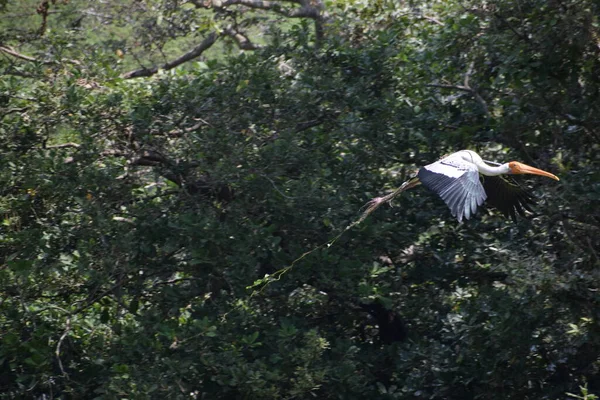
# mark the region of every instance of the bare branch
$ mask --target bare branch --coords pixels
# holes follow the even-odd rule
[[[233,39],[241,50],[257,50],[263,46],[256,45],[249,40],[245,35],[235,30],[231,27],[227,27],[223,33]]]
[[[175,137],[179,137],[186,133],[194,132],[198,129],[203,125],[212,126],[210,123],[200,118],[195,118],[200,121],[199,122],[189,127],[184,128],[180,129],[175,129],[168,132],[168,135]]]
[[[14,57],[25,61],[46,64],[56,64],[58,61],[43,61],[30,56],[25,55],[18,52],[10,47],[4,46],[0,46],[0,52],[7,54]],[[77,65],[82,65],[78,60],[67,59],[63,60],[69,63]]]
[[[490,117],[489,109],[485,100],[481,96],[476,89],[470,85],[470,78],[473,72],[474,68],[474,62],[471,62],[464,77],[464,86],[457,85],[437,84],[430,84],[424,85],[428,87],[433,87],[458,90],[467,92],[471,94],[479,104],[486,116]]]
[[[260,9],[274,12],[290,18],[304,18],[319,19],[322,17],[320,7],[312,5],[310,1],[302,0],[273,1],[269,0],[227,0],[223,1],[213,0],[206,1],[194,0],[191,2],[198,8],[208,8],[212,7],[217,8],[224,8],[233,5],[240,5],[255,9]],[[295,4],[299,4],[301,7],[283,7],[282,4],[284,2]]]
[[[212,32],[195,48],[176,59],[161,66],[155,66],[151,68],[143,68],[127,72],[121,75],[123,79],[130,79],[140,77],[148,77],[157,73],[160,69],[169,70],[174,68],[201,55],[206,50],[212,46],[216,42],[218,35],[214,32]]]
[[[490,115],[488,107],[486,101],[481,97],[477,91],[473,90],[472,93],[472,94],[476,100],[480,105],[487,117],[488,116],[489,118]]]
[[[68,378],[68,375],[64,368],[60,355],[61,347],[64,340],[67,336],[71,329],[71,318],[69,317],[66,322],[66,327],[57,344],[55,352],[59,366],[60,369],[63,375],[63,376]]]
[[[324,8],[323,0],[189,0],[198,8],[211,9],[224,9],[228,7],[237,5],[276,13],[289,18],[308,18],[314,21],[317,46],[320,43],[324,35],[324,25],[328,19],[328,14]],[[254,50],[257,46],[251,43],[243,33],[236,32],[234,37],[226,30],[224,34],[232,37],[243,50]]]
[[[167,165],[173,163],[161,155],[155,152],[148,151],[144,151],[141,156],[134,160],[130,161],[130,164],[136,166],[146,166]]]
[[[438,84],[427,84],[424,86],[429,87],[440,88],[447,89],[451,89],[463,91],[471,93],[471,89],[467,87],[458,85]]]
[[[469,66],[466,73],[465,72],[464,85],[465,87],[470,89],[471,87],[469,83],[470,77],[472,75],[474,66],[474,62],[472,61],[469,65]]]
[[[296,199],[296,197],[289,196],[283,193],[276,185],[267,175],[261,174],[262,178],[263,177],[270,182],[274,189],[283,197],[289,199]]]
[[[324,121],[325,119],[322,117],[316,119],[308,121],[302,122],[297,123],[294,132],[298,133],[311,128],[317,126],[321,125]]]
[[[22,107],[20,108],[11,108],[4,110],[0,110],[2,111],[1,118],[13,113],[19,113],[24,112],[28,110],[28,107]]]
[[[422,18],[434,23],[441,26],[444,26],[444,23],[435,18],[423,15],[422,14]]]
[[[165,281],[162,281],[156,282],[152,285],[152,289],[160,285],[170,285],[175,284],[180,282],[193,281],[205,281],[203,280],[205,279],[201,278],[187,277],[189,278],[177,278]]]
[[[113,16],[106,14],[99,13],[92,10],[80,10],[82,11],[78,11],[82,14],[96,17],[102,20],[107,20],[111,21],[114,20],[114,16]]]
[[[71,142],[67,142],[67,143],[58,144],[54,145],[49,145],[44,148],[49,149],[54,149],[73,148],[79,148],[82,146],[79,144]]]
[[[17,52],[13,49],[9,47],[1,46],[0,47],[0,51],[7,54],[20,59],[31,62],[41,62],[35,58],[28,56],[22,54]]]

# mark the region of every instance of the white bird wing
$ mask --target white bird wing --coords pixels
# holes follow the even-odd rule
[[[456,217],[460,223],[463,218],[468,219],[475,214],[477,207],[481,205],[487,197],[485,190],[479,179],[479,172],[475,164],[469,162],[464,160],[457,153],[428,165],[421,168],[418,173],[418,177],[422,184],[440,196],[451,210],[452,215]]]

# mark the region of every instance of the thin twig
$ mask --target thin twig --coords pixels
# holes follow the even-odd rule
[[[474,62],[471,62],[469,65],[464,77],[464,86],[457,85],[439,84],[426,84],[425,87],[433,87],[447,89],[451,89],[463,91],[470,93],[473,97],[479,104],[486,116],[490,118],[489,108],[486,102],[478,92],[475,88],[470,85],[470,78],[473,72],[474,68]]]
[[[22,54],[10,47],[4,46],[0,46],[0,52],[10,55],[14,57],[25,61],[32,62],[40,63],[48,65],[49,64],[56,64],[58,61],[45,61],[37,59],[33,57]],[[70,59],[66,59],[63,61],[73,64],[77,65],[81,65],[81,61]]]
[[[11,48],[3,46],[0,46],[0,51],[10,55],[16,58],[31,62],[39,62],[37,59],[29,56],[24,55],[18,52]]]
[[[261,176],[269,181],[272,185],[275,190],[283,197],[291,200],[296,199],[296,197],[292,197],[285,194],[279,189],[277,187],[275,183],[267,176],[263,174],[261,174]]]
[[[451,89],[463,91],[467,92],[471,92],[470,88],[458,85],[440,84],[427,84],[424,86],[429,87],[439,88],[446,89]]]
[[[221,3],[219,8],[224,8],[233,5],[241,5],[249,8],[266,10],[291,18],[304,18],[317,19],[321,18],[321,8],[313,6],[308,2],[300,0],[301,1],[290,1],[290,3],[295,3],[300,5],[300,7],[291,7],[293,8],[282,7],[281,3],[276,1],[254,0],[226,0]],[[198,6],[199,2],[193,2]]]
[[[52,145],[48,145],[44,148],[49,149],[55,149],[74,148],[80,148],[81,146],[82,145],[72,142],[69,142],[60,144]]]
[[[60,356],[60,352],[62,344],[64,340],[67,336],[71,329],[71,319],[72,318],[68,317],[66,323],[66,327],[57,344],[55,352],[59,366],[60,369],[64,377],[69,378],[68,374],[65,370]]]
[[[429,21],[441,26],[445,26],[443,25],[445,24],[435,18],[423,15],[421,17]]]
[[[197,118],[197,120],[201,121],[189,127],[179,129],[175,129],[168,132],[168,135],[175,137],[178,137],[186,133],[194,132],[198,129],[203,125],[207,125],[212,127],[212,124],[211,124],[203,119],[199,118]]]
[[[468,88],[472,90],[471,85],[470,87],[469,81],[470,77],[473,72],[474,64],[473,60],[469,65],[469,66],[466,73],[465,74],[464,83],[464,87]]]
[[[297,123],[294,132],[298,133],[316,126],[318,126],[324,123],[325,118],[323,116],[316,119],[308,121],[302,122]]]
[[[28,110],[28,107],[22,107],[20,108],[13,108],[7,109],[3,112],[2,117],[6,116],[12,113],[17,113],[24,112]]]

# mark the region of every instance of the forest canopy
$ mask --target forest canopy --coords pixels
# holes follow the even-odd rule
[[[595,399],[600,387],[600,4],[591,0],[406,1],[372,0],[138,0],[90,2],[81,0],[0,0],[0,399],[24,398],[341,399]],[[476,151],[489,161],[521,161],[556,174],[561,182],[522,177],[514,178],[537,198],[531,212],[513,222],[491,207],[482,207],[472,219],[458,223],[440,198],[418,186],[346,231],[369,200],[393,191],[425,165],[462,148]]]

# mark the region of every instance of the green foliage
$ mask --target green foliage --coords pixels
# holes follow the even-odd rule
[[[110,29],[98,33],[52,28],[44,37],[8,34],[2,42],[35,56],[37,63],[13,58],[0,59],[0,217],[0,398],[247,398],[516,399],[595,398],[600,391],[599,266],[600,231],[599,136],[600,53],[596,2],[501,1],[486,6],[478,2],[425,2],[404,7],[392,2],[331,2],[324,37],[317,42],[312,25],[296,19],[270,29],[263,49],[239,54],[225,53],[138,81],[119,77],[129,68],[114,53],[121,45],[105,37],[136,32],[120,24],[123,14],[115,14]],[[333,245],[320,247],[277,275],[305,253],[328,242],[357,218],[363,203],[399,185],[419,167],[448,152],[470,147],[493,160],[519,159],[557,173],[561,184],[530,180],[540,201],[533,216],[511,223],[492,210],[483,210],[467,223],[457,224],[441,201],[423,189],[415,189],[340,237]],[[378,324],[362,307],[377,303],[405,319],[409,340],[388,345],[380,338]],[[177,2],[158,1],[138,18],[163,18],[178,26],[205,23],[199,11]],[[86,9],[78,2],[56,2],[62,17],[48,21],[53,28]],[[187,37],[165,30],[155,31],[164,46],[185,47]],[[267,28],[259,13],[251,19],[257,32]],[[249,286],[271,281],[257,292]]]

